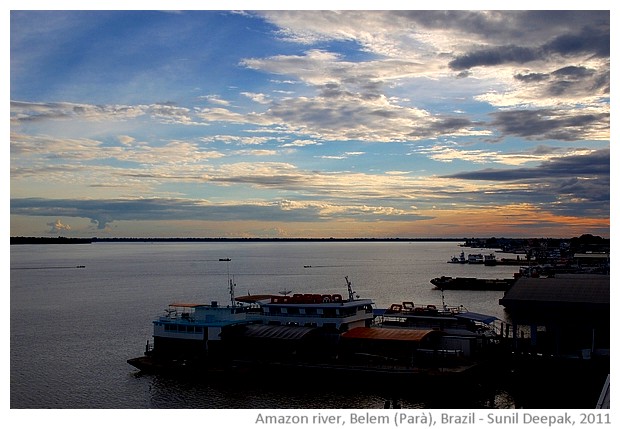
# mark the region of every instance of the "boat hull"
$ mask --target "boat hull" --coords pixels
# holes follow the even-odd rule
[[[443,276],[430,280],[436,289],[447,290],[483,290],[506,291],[514,284],[515,280],[513,279],[484,279],[464,277],[457,277],[455,278]]]

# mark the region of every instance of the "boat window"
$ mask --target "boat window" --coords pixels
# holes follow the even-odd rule
[[[325,309],[324,310],[324,317],[335,317],[336,315],[336,310],[332,308],[327,308]]]
[[[180,332],[184,332],[186,331],[186,327],[183,325],[179,325],[178,327],[178,331]]]

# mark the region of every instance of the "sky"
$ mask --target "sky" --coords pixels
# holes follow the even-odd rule
[[[126,237],[393,238],[400,237],[571,237],[587,234],[610,236],[610,10],[339,10],[240,10],[149,10],[11,10],[10,16],[10,236]]]

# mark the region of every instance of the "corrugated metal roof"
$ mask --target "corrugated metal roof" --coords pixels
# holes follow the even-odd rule
[[[168,305],[171,307],[178,307],[193,308],[203,306],[207,305],[206,304],[188,303],[173,303]]]
[[[242,336],[247,337],[254,338],[290,340],[299,340],[317,328],[289,326],[273,325],[247,325],[243,331]]]
[[[610,277],[605,275],[572,275],[570,276],[558,276],[554,278],[520,278],[515,283],[505,294],[500,303],[531,301],[553,303],[610,304]]]
[[[239,302],[250,303],[256,303],[260,301],[266,300],[270,300],[274,297],[277,297],[278,295],[267,294],[263,294],[261,295],[255,295],[239,296],[235,297],[235,300]]]
[[[357,327],[359,328],[354,328],[342,334],[342,338],[351,339],[365,339],[380,340],[403,341],[411,341],[418,342],[430,335],[442,335],[440,331],[433,330],[415,329],[382,328],[374,327]]]

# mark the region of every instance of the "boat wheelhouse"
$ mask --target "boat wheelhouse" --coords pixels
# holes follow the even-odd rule
[[[236,301],[255,304],[260,308],[259,312],[252,311],[247,313],[248,322],[277,325],[307,327],[334,328],[342,332],[358,327],[369,327],[373,322],[373,301],[369,299],[360,299],[352,289],[350,281],[346,278],[348,291],[348,298],[338,294],[298,294],[279,296],[253,296],[237,297]]]
[[[482,254],[469,254],[467,260],[469,264],[483,264],[484,262],[484,258]]]
[[[223,306],[214,301],[210,304],[176,303],[170,304],[163,315],[153,321],[153,347],[147,346],[147,351],[151,352],[155,351],[159,356],[206,354],[210,348],[215,348],[221,340],[220,335],[224,327],[246,323],[246,314],[248,307],[233,305]]]
[[[468,263],[468,259],[465,258],[464,253],[462,250],[459,257],[455,256],[454,256],[447,262],[449,263],[460,264],[464,264]]]

